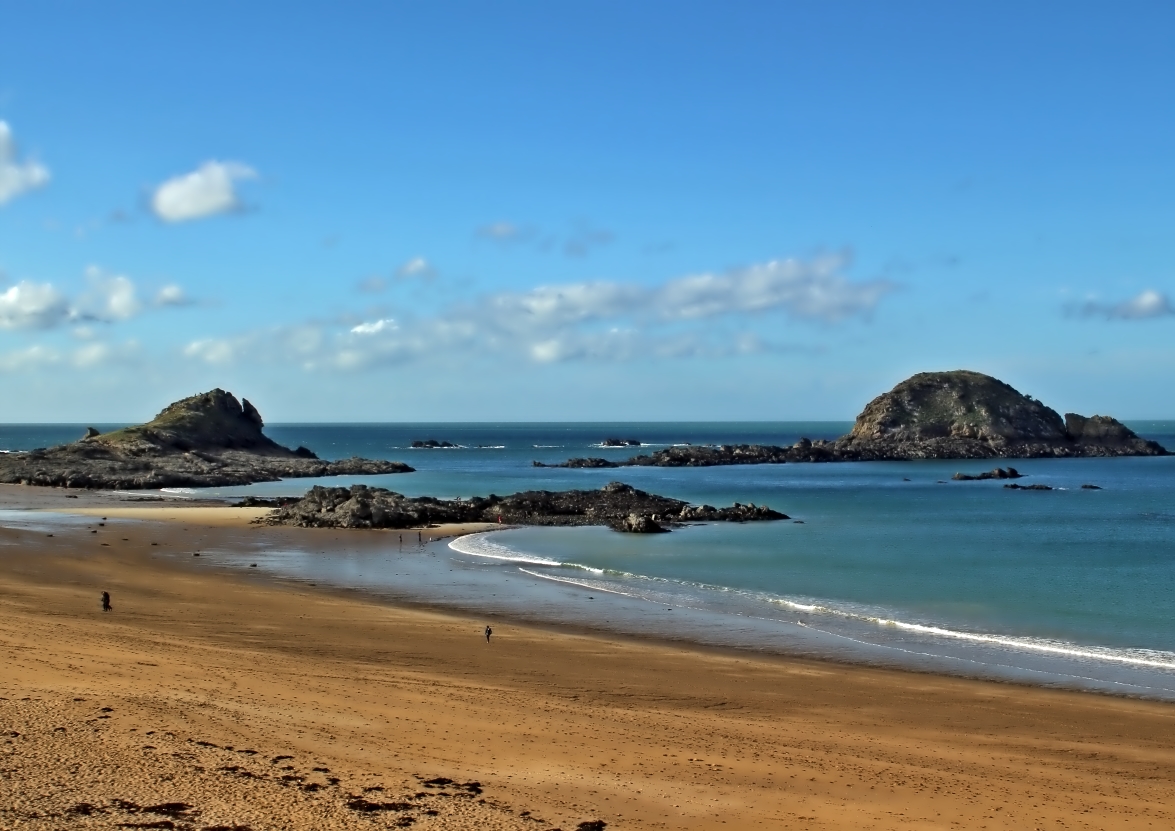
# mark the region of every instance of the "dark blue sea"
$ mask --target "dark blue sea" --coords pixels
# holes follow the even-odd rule
[[[850,423],[777,423],[487,424],[271,424],[266,432],[282,444],[308,446],[325,458],[360,456],[404,460],[416,473],[333,481],[296,480],[206,492],[213,496],[299,495],[312,484],[368,483],[411,495],[462,497],[536,489],[596,488],[616,479],[659,494],[707,504],[763,503],[792,517],[788,522],[690,526],[661,536],[624,535],[600,528],[512,529],[428,544],[427,536],[384,534],[385,544],[349,552],[330,552],[309,532],[302,550],[250,550],[249,560],[282,577],[363,589],[383,597],[545,622],[767,652],[788,653],[1150,697],[1175,698],[1175,458],[1012,461],[1029,483],[1049,484],[1053,491],[1012,491],[997,481],[951,482],[955,471],[977,473],[994,465],[974,462],[796,464],[686,469],[642,468],[583,470],[536,468],[531,464],[588,455],[618,459],[672,444],[791,443],[800,438],[834,438],[849,430]],[[77,439],[85,430],[79,425],[0,425],[0,450],[27,449]],[[1175,422],[1132,422],[1138,433],[1175,449]],[[456,449],[411,450],[412,440],[429,438],[457,443]],[[598,446],[604,437],[639,439],[643,448],[609,449]],[[224,564],[233,565],[234,552],[219,552]],[[173,490],[178,500],[199,494]]]

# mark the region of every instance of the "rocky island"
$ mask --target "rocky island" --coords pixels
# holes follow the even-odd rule
[[[1064,417],[1037,400],[986,374],[964,371],[918,373],[871,401],[856,419],[852,432],[834,441],[802,439],[789,447],[764,445],[675,446],[618,462],[600,458],[578,458],[553,466],[577,468],[606,468],[626,466],[700,466],[805,462],[943,459],[1053,458],[1066,457],[1167,456],[1169,452],[1159,444],[1143,439],[1112,417],[1098,415],[1087,417],[1071,413]]]
[[[150,422],[100,435],[91,427],[80,441],[46,449],[0,455],[0,483],[95,489],[156,489],[168,487],[205,487],[242,485],[291,478],[412,472],[413,468],[399,462],[353,458],[334,462],[321,460],[305,446],[292,450],[274,442],[262,433],[263,421],[255,406],[219,388],[170,404]]]
[[[647,493],[617,481],[598,490],[530,491],[504,496],[473,497],[467,500],[443,500],[430,497],[409,498],[386,489],[355,485],[348,488],[314,486],[302,499],[281,506],[259,520],[261,524],[332,528],[414,528],[443,523],[497,522],[522,525],[567,526],[603,525],[624,532],[655,533],[666,531],[668,526],[694,522],[736,522],[782,520],[789,517],[764,506],[734,504],[730,507],[695,506],[680,500]]]

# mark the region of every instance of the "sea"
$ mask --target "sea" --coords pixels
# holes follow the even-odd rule
[[[354,550],[336,551],[309,530],[303,546],[204,552],[226,567],[256,566],[276,578],[365,592],[389,601],[455,609],[499,622],[515,620],[767,654],[792,655],[1149,698],[1175,699],[1175,458],[1003,460],[1024,474],[1019,484],[1046,484],[1050,491],[1006,489],[1002,481],[953,481],[955,472],[980,473],[996,463],[977,461],[886,462],[583,470],[534,467],[583,455],[617,459],[677,444],[795,443],[800,437],[834,439],[852,427],[848,422],[654,423],[517,423],[273,424],[265,431],[281,444],[312,447],[322,458],[363,457],[402,460],[417,469],[410,474],[273,482],[245,487],[168,491],[169,498],[300,495],[312,485],[362,482],[412,496],[464,497],[538,489],[598,488],[613,480],[696,504],[755,503],[788,514],[786,522],[688,525],[660,535],[628,535],[601,528],[510,528],[437,541],[424,532],[378,532],[377,543]],[[86,425],[0,425],[0,452],[44,447],[80,438]],[[1130,422],[1137,433],[1175,450],[1175,421]],[[451,441],[453,449],[412,449],[412,440]],[[600,445],[605,438],[632,439],[641,445],[615,449]]]

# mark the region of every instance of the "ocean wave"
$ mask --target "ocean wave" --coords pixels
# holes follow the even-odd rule
[[[483,532],[457,537],[448,544],[449,549],[468,555],[500,560],[548,566],[562,566],[566,564],[555,560],[522,553],[494,542],[489,539],[493,532]]]
[[[193,495],[198,492],[192,488],[175,487],[171,488],[160,488],[161,493],[166,493],[178,495]]]
[[[953,641],[1084,661],[1099,661],[1175,672],[1175,653],[1161,650],[1091,646],[1052,639],[969,631],[932,623],[904,620],[887,613],[819,599],[793,598],[685,580],[651,576],[558,561],[520,552],[485,538],[491,534],[474,534],[454,540],[449,546],[459,552],[539,567],[569,569],[590,573],[593,577],[552,574],[520,567],[520,571],[536,578],[675,607],[694,608],[694,604],[705,602],[705,593],[735,595],[753,603],[779,607],[808,615],[842,620],[876,629],[901,631],[933,640]],[[812,629],[819,621],[800,622]]]

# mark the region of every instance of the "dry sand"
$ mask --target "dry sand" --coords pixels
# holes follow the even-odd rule
[[[480,636],[485,620],[390,606],[351,592],[328,592],[213,565],[205,558],[166,556],[204,546],[230,547],[247,537],[322,532],[208,524],[186,509],[178,522],[143,522],[42,531],[0,529],[0,828],[387,828],[571,829],[598,819],[611,828],[1175,828],[1175,707],[1166,704],[799,660],[769,658],[539,629],[495,620],[492,644]],[[97,594],[110,590],[115,611],[102,614]]]

